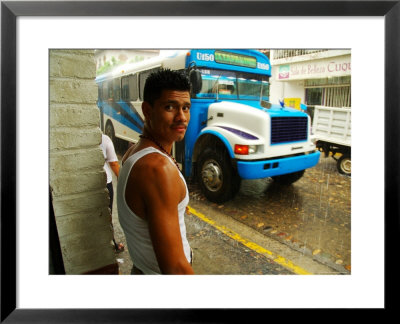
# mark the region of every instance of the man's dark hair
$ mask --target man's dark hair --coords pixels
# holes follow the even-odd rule
[[[183,72],[166,69],[161,69],[150,74],[147,79],[144,87],[143,100],[153,105],[155,101],[160,98],[163,90],[190,91],[190,83],[188,78]]]

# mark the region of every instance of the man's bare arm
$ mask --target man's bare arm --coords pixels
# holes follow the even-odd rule
[[[177,206],[184,197],[186,193],[181,179],[175,166],[170,163],[164,156],[156,155],[150,159],[146,159],[142,172],[137,172],[142,176],[141,186],[142,198],[144,201],[146,219],[149,225],[149,229],[155,252],[161,272],[167,274],[194,274],[193,270],[186,258],[183,248],[179,222]]]
[[[119,165],[119,162],[117,161],[113,162],[108,162],[110,166],[114,173],[117,177],[118,179],[120,167]]]

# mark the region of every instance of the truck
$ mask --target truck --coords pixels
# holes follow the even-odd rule
[[[341,108],[335,107],[319,106],[315,106],[312,127],[313,137],[319,150],[324,152],[325,157],[331,156],[335,160],[337,161],[337,169],[339,173],[346,175],[351,176],[351,108],[345,107]]]
[[[277,182],[284,185],[290,185],[302,177],[306,169],[314,166],[319,162],[320,152],[311,138],[311,120],[307,114],[296,109],[269,102],[271,67],[268,57],[259,51],[242,49],[192,49],[176,51],[140,62],[118,67],[109,73],[97,77],[99,92],[98,105],[102,116],[104,132],[114,140],[123,140],[135,143],[143,130],[144,118],[141,108],[145,80],[150,73],[161,68],[177,70],[187,74],[192,86],[191,95],[190,122],[183,140],[174,144],[172,153],[179,164],[186,179],[197,181],[205,197],[212,202],[221,203],[233,198],[239,190],[242,179],[257,179],[271,177]]]

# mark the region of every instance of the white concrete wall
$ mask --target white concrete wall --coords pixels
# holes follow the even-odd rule
[[[101,132],[99,126],[99,111],[96,105],[97,95],[97,86],[94,81],[96,73],[96,67],[93,50],[50,50],[50,56],[50,185],[57,226],[65,269],[67,274],[79,274],[94,271],[100,269],[114,269],[118,270],[112,245],[110,243],[112,239],[110,224],[109,196],[106,187],[106,176],[103,169],[104,158],[99,145],[101,141]]]

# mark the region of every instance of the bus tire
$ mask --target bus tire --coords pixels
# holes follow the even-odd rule
[[[240,188],[241,179],[236,171],[231,164],[230,159],[225,149],[222,149],[218,151],[211,149],[207,149],[202,153],[200,155],[197,164],[197,179],[203,193],[209,201],[217,203],[223,203],[233,198],[239,190]]]
[[[344,154],[338,159],[337,164],[337,168],[339,173],[346,175],[351,176],[351,156],[347,154]]]
[[[115,133],[114,128],[111,122],[108,121],[106,124],[104,133],[109,137],[114,144],[115,146]]]
[[[305,171],[306,170],[303,170],[296,172],[282,175],[273,177],[272,178],[276,183],[287,186],[297,181],[304,175]]]

